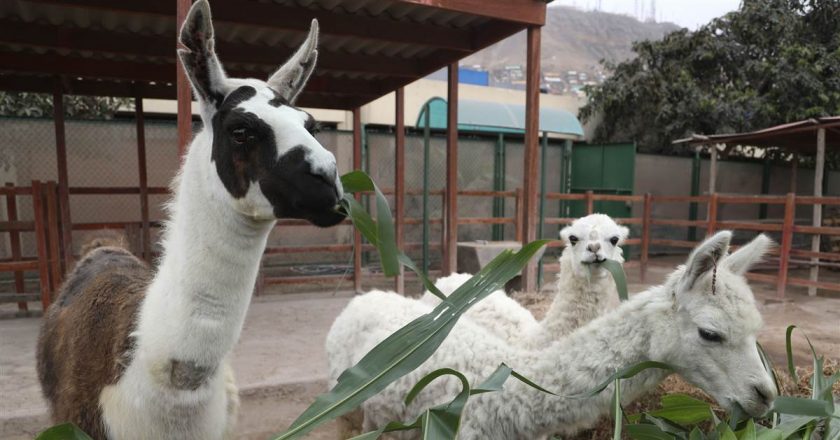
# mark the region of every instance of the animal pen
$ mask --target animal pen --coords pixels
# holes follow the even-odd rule
[[[541,154],[549,152],[547,136],[540,151],[539,88],[540,27],[545,21],[545,2],[532,0],[437,0],[361,0],[342,3],[285,1],[270,3],[214,0],[218,50],[237,76],[266,76],[270,68],[289,56],[302,37],[311,18],[318,18],[323,29],[318,69],[298,102],[302,106],[352,111],[353,131],[345,152],[337,145],[326,145],[347,162],[343,171],[362,168],[366,132],[360,119],[360,106],[393,91],[396,118],[392,133],[393,153],[377,163],[391,169],[393,181],[377,180],[393,203],[398,246],[415,252],[425,246],[440,255],[440,274],[455,271],[459,227],[511,225],[514,240],[525,243],[540,237],[547,228],[566,224],[574,220],[560,211],[539,210],[546,203],[577,203],[590,214],[598,201],[634,204],[640,215],[616,220],[637,229],[628,245],[637,246],[641,275],[647,270],[651,247],[692,248],[696,241],[654,237],[651,230],[657,227],[693,228],[710,233],[720,229],[770,232],[783,244],[777,251],[779,275],[749,274],[754,279],[775,283],[781,297],[787,284],[840,291],[840,284],[787,277],[790,259],[807,258],[822,264],[840,261],[838,253],[793,249],[793,234],[840,235],[840,227],[796,225],[796,208],[840,204],[840,197],[756,196],[717,194],[678,196],[569,193],[560,187],[540,188]],[[54,154],[46,163],[54,166],[56,179],[34,178],[0,187],[7,218],[0,220],[0,233],[8,236],[8,251],[0,260],[0,271],[12,274],[14,293],[0,295],[0,301],[17,303],[20,310],[27,311],[30,302],[49,303],[79,251],[79,233],[112,229],[125,232],[136,252],[151,262],[161,222],[153,214],[169,193],[165,178],[156,177],[156,162],[165,161],[173,169],[189,140],[192,122],[189,85],[175,61],[174,43],[177,28],[189,6],[189,1],[20,0],[4,3],[0,10],[0,90],[51,93],[56,107],[53,116],[54,145],[42,149]],[[515,187],[471,189],[458,187],[459,147],[458,125],[458,59],[527,28],[527,85],[522,135],[521,184]],[[138,181],[121,186],[102,186],[90,170],[75,171],[68,164],[68,128],[76,122],[65,121],[63,107],[65,94],[133,97],[136,150],[130,160]],[[445,123],[441,127],[444,153],[442,188],[407,187],[404,86],[444,66],[449,70]],[[269,245],[264,258],[329,252],[352,258],[352,270],[346,274],[275,277],[264,271],[260,285],[305,283],[350,278],[356,291],[362,291],[364,278],[377,275],[363,272],[363,252],[372,249],[346,221],[341,228],[347,238],[313,245]],[[160,124],[145,118],[143,98],[178,98],[177,136],[165,137],[171,149],[159,157],[147,150]],[[133,199],[137,204],[139,221],[102,221],[97,212],[79,212],[85,197]],[[769,205],[781,211],[781,223],[718,221],[719,206],[724,205]],[[440,233],[423,240],[408,241],[408,229],[422,226],[423,218],[407,217],[406,201],[422,197],[423,191],[442,208],[426,222]],[[676,204],[705,207],[707,219],[656,218],[654,206]],[[459,216],[459,206],[467,200],[484,200],[495,207],[491,216]],[[292,234],[313,228],[302,221],[280,220],[277,227]],[[536,263],[524,270],[523,288],[534,291],[538,282]],[[31,288],[23,275],[37,274],[38,288]],[[830,120],[823,124],[830,136],[840,123]],[[403,292],[405,275],[396,278],[395,290]],[[110,163],[117,173],[128,173],[122,163]],[[836,136],[826,143],[836,149]]]

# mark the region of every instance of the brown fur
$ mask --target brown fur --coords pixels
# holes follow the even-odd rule
[[[116,247],[97,247],[81,260],[65,281],[59,295],[47,311],[38,341],[37,360],[38,375],[44,395],[49,402],[53,423],[73,422],[95,439],[105,439],[106,435],[99,405],[100,393],[105,386],[116,383],[131,360],[133,341],[130,335],[135,326],[139,308],[152,275],[151,269],[143,262],[124,249]]]

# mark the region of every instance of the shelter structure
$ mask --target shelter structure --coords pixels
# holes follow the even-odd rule
[[[441,68],[448,67],[447,164],[443,273],[450,273],[455,267],[457,208],[457,164],[458,60],[522,30],[527,30],[527,60],[525,118],[525,210],[524,241],[536,239],[537,186],[535,181],[537,161],[541,26],[545,23],[546,0],[238,0],[212,0],[217,51],[231,76],[263,78],[290,56],[305,36],[311,19],[318,18],[321,30],[318,67],[296,104],[307,107],[349,110],[353,115],[353,167],[361,167],[361,106],[391,92],[395,92],[396,120],[395,201],[398,242],[402,242],[404,191],[404,86]],[[116,194],[140,194],[144,255],[150,259],[148,193],[155,190],[147,187],[142,98],[178,99],[178,148],[182,154],[191,134],[191,93],[186,76],[176,61],[177,32],[190,6],[190,0],[13,0],[0,2],[0,90],[47,93],[53,95],[58,181],[60,252],[65,268],[72,262],[72,224],[69,200],[72,189],[67,168],[63,99],[66,94],[126,97],[135,98],[140,180],[137,188],[124,189]],[[361,291],[361,235],[356,231],[354,242],[354,286]],[[0,270],[19,272],[21,265],[0,261]],[[81,193],[115,194],[113,188],[86,189]],[[5,195],[31,194],[32,190],[3,189]],[[8,227],[20,232],[36,226],[16,224]],[[528,281],[534,287],[535,267],[530,265]],[[403,291],[403,276],[397,278],[397,290]]]
[[[687,144],[709,149],[711,161],[708,186],[710,195],[716,194],[717,167],[719,148],[727,149],[738,146],[751,146],[765,149],[772,148],[780,148],[792,154],[791,193],[795,193],[796,168],[799,155],[811,155],[815,156],[814,199],[823,197],[825,162],[826,151],[840,151],[840,116],[832,116],[809,119],[771,127],[751,132],[727,134],[703,135],[694,135],[689,138],[677,140],[674,144]],[[816,295],[820,257],[833,259],[833,256],[820,253],[820,235],[818,230],[812,236],[810,253],[811,259],[809,294]],[[813,204],[812,228],[822,228],[822,204],[817,203]],[[782,251],[783,255],[789,252],[792,245],[791,234],[783,230]],[[785,282],[780,282],[780,297],[783,293]],[[786,277],[787,269],[785,261],[781,271]]]

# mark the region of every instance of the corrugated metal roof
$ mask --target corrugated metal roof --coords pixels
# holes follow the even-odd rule
[[[693,135],[688,138],[676,140],[674,144],[702,145],[711,144],[743,145],[761,147],[778,147],[805,153],[814,153],[816,149],[816,131],[822,128],[826,130],[826,149],[840,149],[840,116],[829,116],[808,119],[791,123],[783,124],[750,132],[740,133],[705,135]]]
[[[503,133],[525,133],[525,106],[520,104],[511,104],[474,100],[458,100],[458,130],[469,131]],[[546,107],[541,107],[539,117],[539,131],[554,133],[573,140],[582,139],[584,134],[583,127],[574,115],[564,110]],[[445,99],[436,97],[427,101],[423,107],[429,105],[430,127],[434,129],[445,129],[447,124],[447,103]],[[425,109],[420,110],[416,126],[425,128]]]

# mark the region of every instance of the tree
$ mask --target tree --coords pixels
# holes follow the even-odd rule
[[[694,32],[683,29],[669,34],[659,41],[642,41],[633,44],[636,58],[617,64],[603,63],[614,74],[602,84],[587,88],[588,102],[580,111],[580,118],[596,124],[594,140],[598,142],[636,141],[640,151],[673,154],[684,152],[670,144],[674,140],[692,135],[748,131],[811,117],[840,114],[840,3],[836,0],[744,0],[739,10],[716,19]]]
[[[0,92],[0,116],[25,117],[52,117],[53,113],[52,95],[46,94],[18,92]],[[110,119],[119,108],[129,103],[130,99],[122,98],[70,95],[65,95],[64,100],[65,113],[67,117],[86,119]]]

